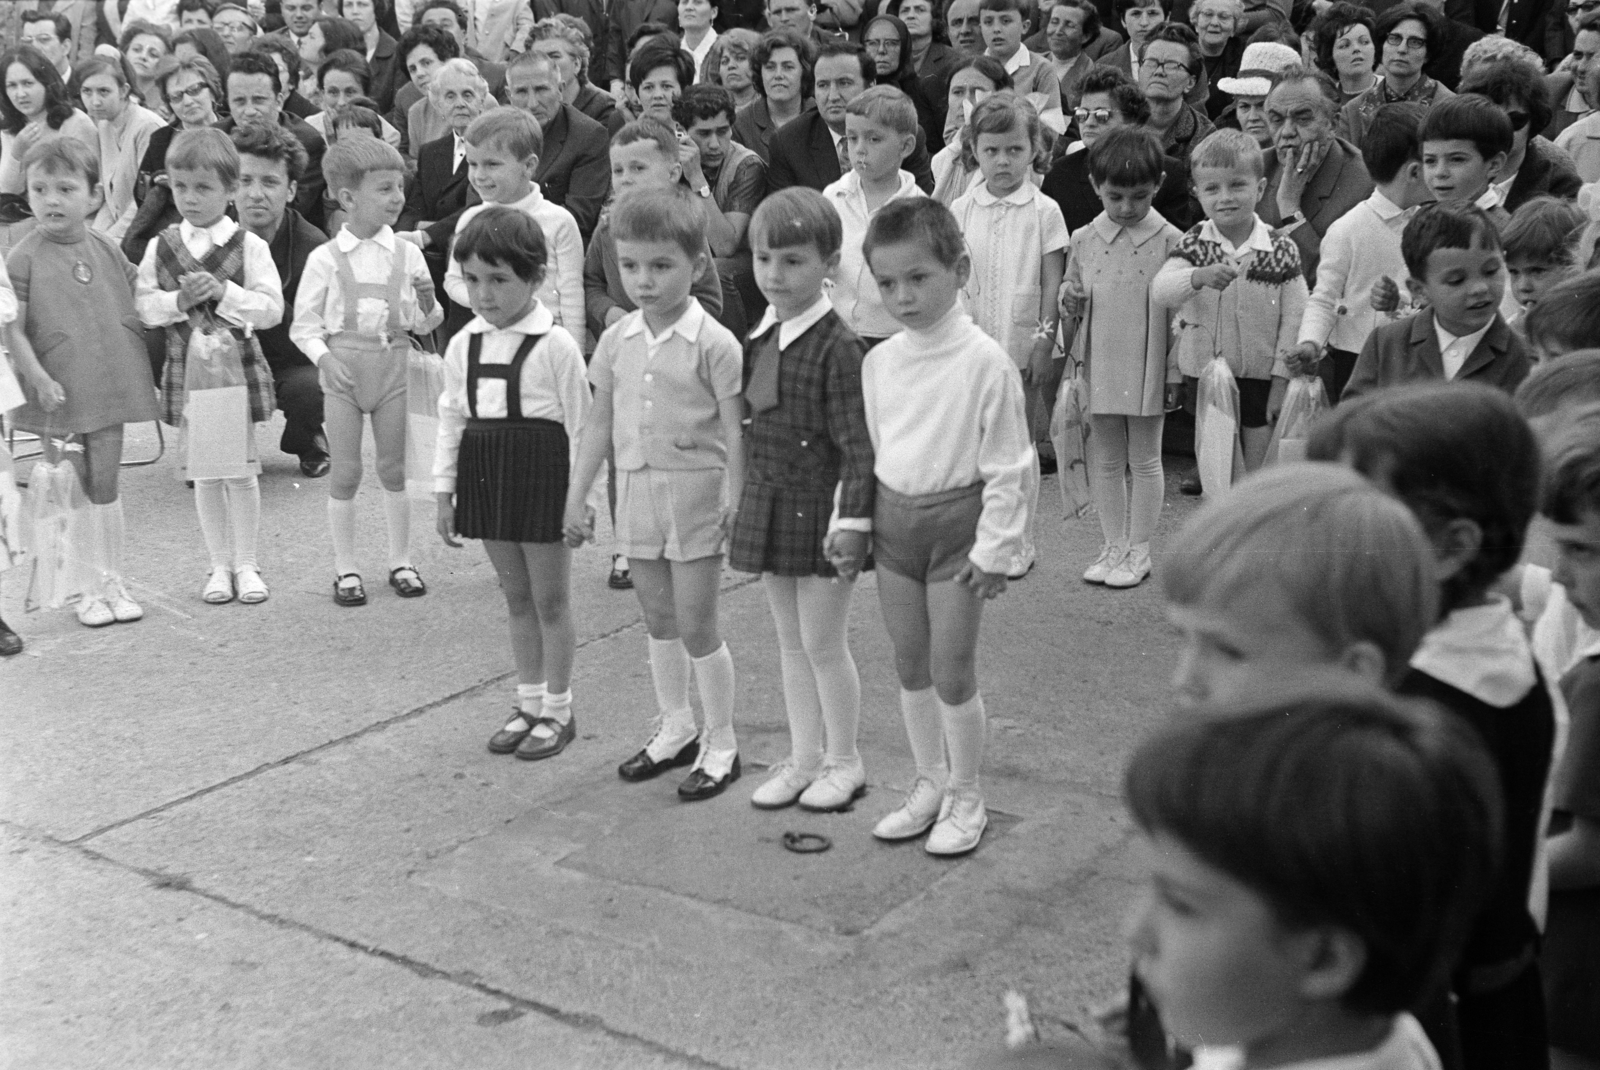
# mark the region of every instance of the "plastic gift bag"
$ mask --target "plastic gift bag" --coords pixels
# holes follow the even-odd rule
[[[1266,463],[1305,461],[1310,429],[1314,420],[1330,408],[1322,380],[1315,375],[1293,377],[1286,389],[1283,404],[1266,455]]]
[[[183,413],[185,452],[185,475],[188,480],[244,477],[256,471],[250,406],[239,340],[225,327],[214,323],[203,326],[197,316],[185,353],[185,395]]]
[[[1050,438],[1055,451],[1058,468],[1057,476],[1063,501],[1064,516],[1069,519],[1084,516],[1090,510],[1091,500],[1087,470],[1087,440],[1090,432],[1088,384],[1081,374],[1081,365],[1075,365],[1061,384],[1050,421]]]
[[[406,486],[409,497],[426,501],[433,501],[433,469],[438,430],[438,401],[444,387],[443,359],[438,355],[414,348],[409,352],[407,374]]]
[[[19,563],[26,549],[23,534],[24,499],[15,479],[13,460],[4,442],[0,440],[0,573]],[[5,359],[0,356],[0,364]]]
[[[33,567],[25,603],[27,612],[42,608],[58,609],[78,600],[87,585],[90,571],[78,544],[88,530],[90,506],[75,465],[64,456],[70,450],[83,450],[79,442],[57,443],[47,434],[43,437],[45,456],[31,470],[23,517],[27,548],[33,554]]]
[[[1206,367],[1199,378],[1196,411],[1195,451],[1201,481],[1206,494],[1220,494],[1230,487],[1236,475],[1243,473],[1243,458],[1239,435],[1239,394],[1236,381],[1225,359],[1219,354]]]

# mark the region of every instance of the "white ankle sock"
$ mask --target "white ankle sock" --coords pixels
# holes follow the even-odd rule
[[[356,499],[341,500],[330,497],[328,501],[328,519],[334,551],[334,561],[336,573],[342,575],[359,571],[356,559]]]
[[[733,660],[727,646],[724,642],[717,650],[706,656],[692,659],[695,678],[704,712],[707,732],[707,746],[714,751],[736,750],[737,744],[733,721],[735,694],[735,676]]]
[[[213,570],[230,568],[231,552],[227,497],[224,481],[220,479],[200,479],[195,481],[195,501],[200,524]]]
[[[662,640],[650,637],[648,643],[652,679],[663,724],[678,733],[693,734],[694,722],[689,693],[691,666],[690,658],[680,639]]]
[[[518,684],[516,688],[517,704],[518,709],[524,713],[537,714],[541,708],[542,702],[547,692],[547,684],[542,682],[534,684]]]
[[[939,702],[943,723],[945,739],[949,750],[951,772],[948,788],[953,791],[958,790],[976,792],[985,743],[986,725],[985,711],[981,695],[975,692],[969,700],[954,706]]]
[[[941,721],[940,706],[935,689],[931,687],[913,692],[902,687],[900,697],[903,717],[918,775],[941,785],[946,778],[944,747],[944,731]]]
[[[542,702],[541,716],[555,721],[565,726],[571,719],[572,693],[570,688],[566,691],[558,693],[547,691]]]
[[[225,486],[227,510],[233,538],[233,566],[235,570],[257,569],[257,544],[260,514],[260,493],[258,476],[250,475],[227,480]]]
[[[824,749],[824,726],[822,708],[811,663],[803,650],[780,650],[780,662],[785,704],[791,739],[791,757],[797,769],[803,772],[813,773],[821,766]]]
[[[410,502],[404,490],[396,491],[384,490],[384,504],[387,526],[389,554],[389,565],[391,570],[402,567],[410,567],[412,563],[409,553],[410,517],[411,511]]]

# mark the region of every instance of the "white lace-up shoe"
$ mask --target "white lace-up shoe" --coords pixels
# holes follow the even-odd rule
[[[943,793],[940,787],[927,778],[919,777],[900,807],[880,820],[873,830],[873,836],[883,840],[894,841],[915,838],[932,827],[939,814]]]
[[[1084,581],[1097,584],[1104,584],[1112,571],[1122,560],[1126,553],[1126,548],[1113,544],[1105,544],[1099,555],[1083,574]]]
[[[826,763],[821,774],[799,797],[799,804],[802,809],[819,812],[833,812],[845,809],[865,792],[866,782],[863,762],[858,758],[849,762]]]
[[[924,845],[928,853],[940,856],[952,856],[964,854],[976,848],[987,826],[987,815],[982,796],[974,792],[947,792],[941,807],[938,820]]]
[[[791,759],[786,759],[773,767],[772,775],[752,792],[751,804],[760,809],[781,809],[794,804],[815,780],[815,773],[808,773],[798,768]]]

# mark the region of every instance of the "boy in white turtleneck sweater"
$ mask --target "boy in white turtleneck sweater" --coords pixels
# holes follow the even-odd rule
[[[988,822],[978,780],[985,734],[985,714],[975,675],[975,655],[983,602],[1004,592],[1009,564],[1022,549],[1030,509],[1023,482],[1033,463],[1021,378],[1006,351],[976,326],[957,301],[972,268],[962,233],[948,208],[929,198],[891,200],[874,216],[862,247],[887,311],[904,329],[868,352],[862,367],[862,388],[878,483],[872,526],[881,606],[899,666],[902,710],[918,775],[902,806],[878,822],[873,835],[886,840],[910,839],[931,829],[924,848],[935,855],[959,855],[975,849]]]

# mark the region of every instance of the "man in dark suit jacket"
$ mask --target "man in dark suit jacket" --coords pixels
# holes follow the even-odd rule
[[[267,55],[247,52],[234,57],[224,90],[233,114],[218,124],[218,129],[230,134],[241,121],[281,126],[296,137],[306,150],[308,160],[293,206],[312,224],[320,226],[323,220],[322,199],[325,187],[321,164],[326,145],[322,137],[306,123],[282,108],[289,91],[282,83],[277,63]],[[270,99],[265,93],[270,86]]]
[[[603,126],[563,101],[561,73],[549,56],[531,51],[517,58],[507,70],[507,89],[511,104],[530,113],[541,125],[543,144],[535,177],[545,198],[565,208],[574,216],[585,244],[589,241],[610,190],[609,136]]]
[[[816,105],[776,131],[769,142],[768,193],[801,184],[820,191],[841,177],[838,144],[844,135],[846,106],[875,82],[875,63],[859,46],[849,42],[829,42],[822,47],[813,71]],[[924,192],[931,193],[935,186],[923,131],[918,127],[914,149],[903,165]]]
[[[1370,335],[1340,396],[1340,401],[1384,387],[1408,382],[1446,379],[1434,312],[1426,309],[1407,318],[1377,327]],[[1526,345],[1497,313],[1487,330],[1451,380],[1472,380],[1513,393],[1531,369]]]
[[[465,147],[459,133],[453,132],[425,145],[419,150],[417,170],[408,192],[406,205],[396,229],[400,231],[422,230],[426,236],[424,256],[434,280],[436,292],[442,296],[448,246],[453,235],[456,219],[466,206],[471,193],[465,156]]]

